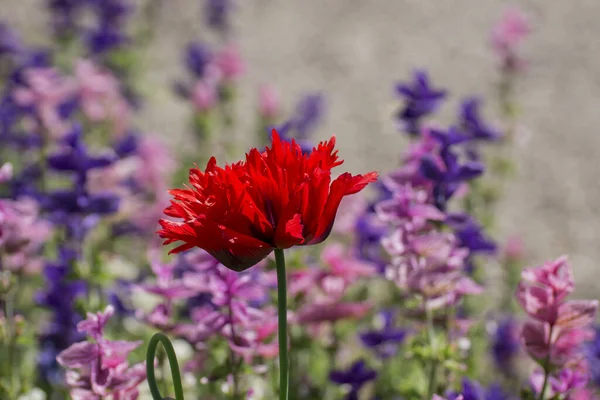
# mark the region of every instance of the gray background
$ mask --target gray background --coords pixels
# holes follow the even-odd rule
[[[452,104],[447,104],[442,113],[442,121],[454,114],[457,99],[464,95],[479,94],[488,98],[486,113],[489,119],[498,121],[497,104],[493,101],[494,85],[498,78],[493,57],[488,47],[489,29],[509,3],[497,0],[283,0],[238,0],[239,7],[235,19],[236,36],[248,65],[247,75],[241,86],[236,137],[248,144],[254,139],[256,90],[259,84],[269,81],[279,89],[288,108],[303,92],[320,91],[327,95],[328,113],[318,135],[322,138],[334,133],[338,136],[341,153],[351,171],[388,170],[395,164],[406,142],[396,131],[390,117],[394,108],[393,83],[408,77],[412,67],[427,67],[437,85],[448,88],[454,96]],[[600,149],[600,137],[597,131],[600,88],[600,0],[531,0],[515,2],[530,15],[534,32],[524,50],[531,66],[520,81],[518,92],[523,111],[517,143],[511,154],[518,166],[518,178],[507,185],[499,210],[499,238],[516,232],[524,237],[531,261],[536,263],[565,253],[571,255],[580,291],[590,293],[599,286],[596,281],[600,252],[599,185],[597,156]],[[141,55],[147,67],[143,75],[144,89],[149,95],[147,107],[139,120],[142,127],[167,137],[174,148],[183,148],[188,115],[187,107],[171,95],[170,82],[183,73],[180,63],[180,51],[187,41],[205,34],[200,14],[200,0],[168,0],[156,26],[157,37]],[[6,19],[34,43],[45,39],[45,16],[40,12],[41,0],[0,0],[0,18]]]

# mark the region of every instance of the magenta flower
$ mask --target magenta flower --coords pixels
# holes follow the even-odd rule
[[[491,36],[491,44],[493,49],[505,68],[516,69],[523,68],[524,63],[518,55],[518,51],[521,44],[529,35],[531,31],[531,27],[527,17],[519,8],[513,6],[505,11],[501,18],[492,29]]]
[[[522,238],[518,236],[510,236],[506,241],[504,247],[504,257],[508,260],[514,261],[522,259],[525,252],[524,250],[524,246]]]
[[[261,117],[267,120],[273,120],[278,116],[280,112],[281,102],[278,94],[272,86],[264,85],[259,88],[259,113]]]
[[[215,56],[215,64],[219,69],[222,75],[225,80],[232,81],[240,77],[245,72],[245,65],[240,53],[237,45],[233,43],[230,43],[218,53]]]
[[[71,397],[75,399],[94,399],[103,398],[109,400],[136,399],[139,394],[137,387],[146,379],[144,362],[130,366],[127,360],[129,353],[139,346],[142,342],[113,341],[103,338],[103,329],[114,312],[111,305],[102,312],[94,314],[89,313],[88,318],[78,324],[78,331],[86,332],[93,341],[76,343],[60,353],[57,357],[59,364],[68,369],[66,376],[66,382],[70,389]]]
[[[418,231],[426,228],[430,221],[443,221],[446,217],[444,213],[434,206],[431,202],[430,194],[426,190],[414,188],[409,184],[403,185],[397,187],[393,194],[393,198],[389,200],[384,200],[376,205],[376,210],[379,217],[384,221],[391,222],[397,224],[402,224],[404,229],[408,231]]]
[[[13,176],[13,167],[11,163],[4,163],[0,168],[0,184],[5,183],[11,180]]]
[[[212,109],[216,104],[218,95],[217,91],[217,87],[212,83],[204,80],[198,80],[194,85],[191,94],[191,100],[194,107],[196,111],[201,112],[206,112]]]
[[[102,69],[89,60],[78,60],[75,66],[75,77],[77,82],[82,111],[87,118],[94,122],[108,121],[111,125],[111,134],[118,136],[122,135],[128,126],[131,118],[131,109],[128,102],[122,94],[120,84],[117,78],[108,71]]]
[[[583,344],[595,336],[591,326],[594,322],[599,302],[595,300],[586,300],[566,301],[566,297],[574,290],[574,282],[570,265],[564,256],[538,267],[525,269],[522,274],[522,280],[517,289],[516,296],[521,306],[534,321],[529,321],[524,324],[521,335],[525,348],[529,355],[543,367],[543,372],[535,372],[531,378],[533,388],[540,394],[541,399],[549,389],[551,397],[555,394],[566,395],[571,391],[584,387],[590,378],[588,372],[581,369],[573,370],[569,368],[574,365],[583,366]],[[543,382],[550,382],[550,389]]]
[[[20,86],[14,89],[13,93],[13,97],[16,103],[20,106],[34,109],[38,115],[44,129],[49,133],[50,137],[59,138],[66,134],[69,129],[69,124],[61,118],[59,111],[59,107],[64,104],[73,99],[76,94],[77,86],[73,80],[62,76],[59,72],[51,68],[32,68],[24,72],[26,86]]]
[[[38,273],[43,266],[43,260],[40,253],[44,244],[51,237],[52,229],[50,223],[40,218],[37,203],[30,199],[24,198],[16,201],[6,199],[0,200],[0,247],[3,253],[3,267],[15,271],[19,271],[29,274]]]
[[[301,308],[294,317],[294,322],[301,324],[318,324],[326,322],[335,322],[344,319],[359,319],[365,316],[369,312],[372,307],[372,305],[368,303],[359,303],[342,302],[338,303],[315,303],[309,304]]]

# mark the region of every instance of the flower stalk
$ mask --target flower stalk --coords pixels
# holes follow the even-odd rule
[[[175,400],[184,400],[183,389],[179,367],[176,355],[173,346],[168,337],[161,333],[155,333],[151,339],[148,346],[146,361],[146,367],[148,384],[153,398],[153,400],[165,400],[160,393],[156,380],[154,369],[154,361],[158,344],[162,343],[168,358],[171,370],[175,394]]]
[[[278,328],[279,350],[280,377],[279,394],[279,400],[288,400],[289,376],[288,339],[287,328],[287,297],[286,274],[284,253],[282,249],[276,249],[275,252],[277,275],[278,301]]]

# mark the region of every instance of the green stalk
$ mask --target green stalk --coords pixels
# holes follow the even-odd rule
[[[282,249],[275,249],[276,266],[277,270],[278,304],[278,328],[279,350],[280,377],[279,400],[288,400],[289,378],[288,338],[287,329],[287,299],[286,276],[285,261],[284,254]]]
[[[436,389],[437,365],[437,360],[434,358],[437,354],[437,348],[435,336],[435,330],[433,322],[433,314],[432,310],[428,308],[426,302],[424,302],[425,309],[426,313],[426,321],[427,327],[426,331],[430,346],[431,354],[431,363],[429,372],[428,383],[428,391],[426,400],[431,399]]]
[[[168,358],[171,370],[175,394],[175,400],[184,400],[183,389],[179,367],[174,349],[169,339],[163,333],[156,333],[151,339],[148,346],[146,361],[146,367],[148,384],[153,398],[153,400],[165,400],[160,393],[156,380],[154,369],[154,360],[158,344],[162,343]]]

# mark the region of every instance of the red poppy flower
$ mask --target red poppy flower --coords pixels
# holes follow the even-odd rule
[[[169,253],[176,253],[196,247],[204,249],[231,270],[241,271],[254,265],[276,248],[284,249],[297,245],[308,245],[322,242],[330,233],[340,201],[345,196],[359,192],[369,183],[377,179],[377,172],[354,176],[345,172],[331,183],[331,169],[341,164],[335,149],[335,136],[327,142],[322,142],[309,154],[303,154],[298,143],[282,141],[277,132],[273,129],[271,148],[266,148],[263,153],[253,148],[246,156],[246,160],[222,168],[217,166],[214,157],[209,160],[206,170],[202,172],[197,168],[191,169],[189,174],[190,186],[186,189],[175,189],[170,191],[174,198],[165,210],[165,215],[181,220],[176,222],[164,219],[160,221],[162,228],[158,233],[165,240],[164,244],[184,242]]]

